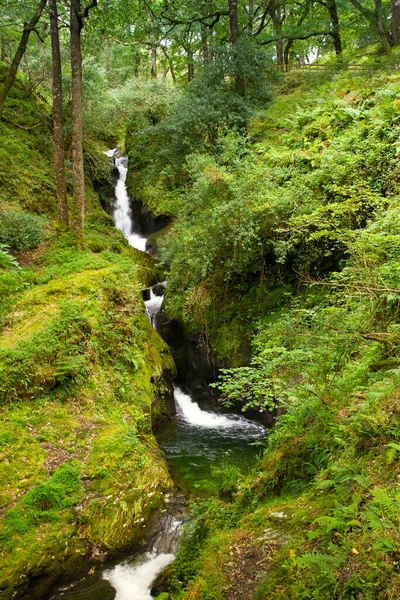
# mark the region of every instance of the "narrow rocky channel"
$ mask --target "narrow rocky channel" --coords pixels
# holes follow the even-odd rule
[[[179,378],[174,385],[175,416],[157,426],[155,436],[165,454],[178,489],[182,490],[183,494],[166,498],[167,506],[147,551],[102,565],[102,572],[93,580],[86,576],[59,589],[50,596],[51,600],[63,599],[86,600],[152,600],[152,585],[158,576],[174,559],[186,511],[184,498],[191,495],[206,496],[217,491],[220,472],[226,464],[235,465],[242,472],[253,464],[258,452],[257,444],[265,435],[264,427],[241,416],[202,409],[192,396],[189,389],[181,389]],[[130,246],[145,252],[148,236],[132,216],[131,203],[125,182],[128,168],[127,158],[119,156],[116,149],[106,153],[114,158],[119,177],[115,189],[115,198],[110,206],[116,227],[124,234]],[[160,281],[149,288],[145,302],[146,314],[155,329],[162,306],[167,282]],[[215,399],[210,397],[206,405],[215,404]]]

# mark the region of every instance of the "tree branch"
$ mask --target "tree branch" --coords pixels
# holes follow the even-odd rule
[[[329,36],[333,34],[329,31],[319,31],[313,32],[307,34],[299,35],[291,35],[285,34],[281,36],[277,36],[268,39],[264,41],[258,42],[260,46],[264,46],[269,44],[274,43],[283,39],[287,39],[289,38],[295,40],[304,40],[308,39],[312,37],[325,36]]]
[[[91,2],[79,13],[78,17],[83,20],[83,19],[87,18],[91,9],[97,7],[98,3],[98,0],[91,0]]]

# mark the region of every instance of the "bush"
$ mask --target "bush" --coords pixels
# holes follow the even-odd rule
[[[39,217],[19,211],[5,210],[0,213],[0,243],[8,246],[11,251],[21,251],[36,247],[42,241],[44,234],[44,229],[43,220]]]
[[[9,254],[7,246],[0,244],[0,269],[14,270],[18,270],[19,266],[16,260]]]

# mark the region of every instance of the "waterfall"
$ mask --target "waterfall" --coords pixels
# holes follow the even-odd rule
[[[182,522],[169,514],[164,520],[162,528],[156,537],[149,551],[138,557],[136,557],[134,561],[130,560],[125,561],[108,570],[103,573],[103,578],[109,581],[117,592],[115,600],[152,600],[151,589],[153,583],[157,577],[175,558],[176,542],[179,531]]]
[[[177,414],[174,423],[182,422],[198,441],[201,447],[195,449],[196,456],[190,458],[190,468],[194,468],[196,463],[203,453],[208,458],[215,458],[224,451],[224,444],[230,448],[237,440],[257,442],[264,434],[264,428],[240,416],[234,415],[224,415],[212,412],[203,411],[195,401],[178,387],[174,385],[174,396]],[[116,591],[116,600],[152,600],[151,588],[158,575],[174,560],[179,532],[182,522],[169,513],[163,520],[160,530],[148,552],[122,562],[103,572],[103,578],[107,580]],[[126,157],[115,158],[115,164],[119,172],[119,179],[115,189],[114,217],[115,225],[126,237],[130,245],[145,252],[147,238],[133,232],[134,225],[132,221],[130,202],[125,182],[128,168]],[[145,301],[146,314],[153,327],[156,329],[156,318],[161,309],[167,282],[161,282],[150,287],[148,300]],[[182,444],[185,445],[185,440],[179,432],[176,453],[182,455]],[[212,440],[203,438],[207,434],[222,444],[217,449],[212,447]],[[115,156],[116,151],[112,150],[108,156]],[[218,429],[218,434],[213,431]]]
[[[175,403],[178,415],[181,415],[184,420],[191,425],[200,427],[220,429],[235,429],[239,431],[246,431],[246,433],[254,432],[258,435],[265,430],[263,427],[246,419],[246,418],[236,415],[225,415],[202,410],[197,403],[193,401],[191,397],[183,392],[178,386],[174,385],[174,395]]]
[[[119,172],[119,178],[115,190],[115,196],[116,200],[113,206],[114,211],[113,216],[116,228],[123,233],[131,246],[139,250],[144,251],[146,250],[147,237],[144,237],[133,231],[133,224],[131,215],[130,200],[126,185],[126,180],[128,168],[128,159],[125,157],[120,157],[115,159],[115,164]]]
[[[163,294],[165,290],[167,282],[165,281],[150,287],[150,297],[145,303],[146,311],[146,315],[154,328],[156,330],[156,318],[161,309],[163,302],[164,296]]]

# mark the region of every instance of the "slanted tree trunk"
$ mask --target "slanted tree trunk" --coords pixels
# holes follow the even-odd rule
[[[55,170],[56,174],[56,189],[58,205],[58,216],[59,222],[68,225],[69,221],[67,198],[67,192],[64,157],[65,152],[64,143],[63,126],[62,103],[62,87],[61,64],[58,21],[57,0],[49,0],[50,14],[50,29],[52,49],[53,98],[53,117],[54,139]]]
[[[46,4],[47,0],[40,0],[38,7],[32,18],[29,22],[24,24],[22,35],[15,55],[13,59],[6,78],[2,87],[0,90],[0,120],[3,114],[5,101],[10,90],[15,80],[19,65],[25,53],[29,39],[30,33],[34,30],[40,19]]]
[[[361,0],[350,0],[354,7],[375,27],[381,41],[384,50],[386,54],[389,54],[391,50],[390,42],[391,42],[386,26],[385,18],[382,5],[382,0],[374,0],[374,10],[369,9],[363,4]]]
[[[390,0],[391,12],[391,32],[392,44],[395,45],[399,44],[400,40],[400,0]]]
[[[172,78],[174,84],[176,84],[176,78],[174,66],[172,58],[169,54],[164,46],[161,46],[162,51],[167,61],[169,66],[169,70],[171,74],[171,78]]]
[[[70,39],[71,61],[72,91],[72,141],[71,145],[73,169],[72,167],[74,200],[74,223],[78,236],[79,241],[82,247],[84,246],[84,225],[85,203],[84,174],[83,151],[83,125],[82,102],[82,62],[81,39],[81,4],[80,0],[70,0]]]

